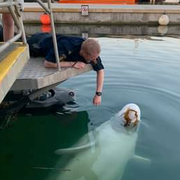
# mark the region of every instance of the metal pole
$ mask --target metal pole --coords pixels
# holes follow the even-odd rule
[[[49,14],[50,14],[50,11],[44,4],[41,0],[36,0],[43,9]]]
[[[18,8],[17,9],[18,4],[17,0],[14,1],[14,2],[11,0],[8,1],[3,3],[0,3],[0,7],[6,8],[4,7],[8,8],[9,11],[13,19],[18,30],[18,33],[12,38],[0,46],[0,53],[4,51],[7,48],[13,43],[18,40],[22,35],[24,37],[22,37],[24,44],[26,43],[26,39],[25,34],[23,23],[21,18],[21,14],[19,13]]]
[[[61,70],[60,66],[59,57],[58,50],[57,41],[55,29],[54,23],[54,19],[51,5],[51,0],[48,0],[48,6],[50,10],[50,14],[51,22],[52,33],[53,43],[55,56],[57,64],[58,70],[60,71]]]
[[[55,56],[57,64],[58,70],[60,71],[61,69],[60,67],[59,56],[57,42],[55,28],[54,24],[54,20],[51,4],[51,0],[47,0],[48,5],[48,9],[41,0],[36,0],[39,4],[50,16],[51,22],[52,34],[53,44]]]
[[[0,3],[0,7],[3,8],[9,7],[10,6],[17,5],[17,2],[13,2],[9,1],[11,2],[8,1],[6,2]]]
[[[22,40],[23,44],[27,44],[26,36],[24,27],[22,17],[20,11],[21,11],[16,5],[15,7],[15,12],[19,25],[19,29],[21,29],[22,33],[21,37],[22,35]]]

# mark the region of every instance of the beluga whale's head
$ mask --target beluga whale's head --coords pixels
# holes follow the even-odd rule
[[[113,126],[116,130],[120,128],[121,129],[123,128],[127,130],[136,129],[138,128],[141,120],[140,119],[141,114],[140,109],[141,108],[137,107],[139,106],[133,103],[132,103],[125,105],[116,115],[114,120],[113,118]]]

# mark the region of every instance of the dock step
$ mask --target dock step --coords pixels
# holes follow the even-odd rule
[[[43,58],[37,57],[39,58],[30,58],[30,59],[21,72],[19,76],[16,80],[11,89],[12,90],[27,90],[32,89],[30,90],[35,90],[43,88],[56,84],[60,83],[70,78],[89,71],[92,69],[91,65],[86,65],[85,68],[78,70],[80,69],[70,68],[61,68],[61,71],[57,71],[59,70],[55,68],[45,68],[43,64],[43,63],[45,59]]]
[[[28,46],[24,45],[21,44],[23,43],[17,43],[15,47],[6,55],[0,60],[0,104],[18,76],[20,71],[21,71],[28,60],[29,58],[29,53]]]

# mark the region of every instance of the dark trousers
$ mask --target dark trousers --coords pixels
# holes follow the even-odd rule
[[[45,39],[44,38],[50,37],[51,35],[52,34],[39,32],[34,34],[29,38],[27,40],[27,44],[28,42],[30,52],[30,56],[35,57],[40,57],[38,56],[42,57],[44,56],[43,53],[42,48],[40,46],[41,41]]]

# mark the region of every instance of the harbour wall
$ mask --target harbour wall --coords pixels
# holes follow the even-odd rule
[[[88,12],[86,12],[86,15],[83,15],[82,8],[82,4],[68,4],[52,3],[52,7],[54,14],[54,19],[55,23],[66,24],[98,24],[105,25],[106,24],[113,25],[158,25],[159,18],[165,13],[169,18],[169,25],[180,25],[180,5],[98,5],[92,4],[88,5]],[[40,18],[44,11],[37,3],[25,3],[23,15],[23,21],[26,23],[40,23]]]

